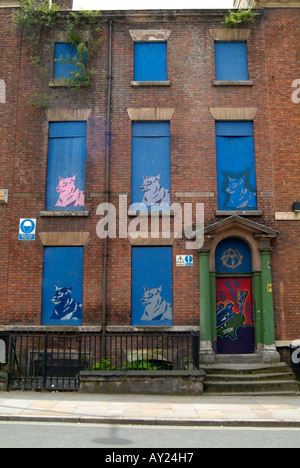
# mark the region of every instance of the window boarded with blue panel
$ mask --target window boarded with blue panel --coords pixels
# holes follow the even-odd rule
[[[216,80],[221,81],[243,81],[248,80],[248,72],[247,49],[247,42],[215,42],[215,53],[216,75]]]
[[[173,281],[172,268],[172,247],[132,247],[132,325],[155,326],[169,326],[173,325],[173,298],[172,285]]]
[[[73,325],[77,326],[82,324],[83,277],[83,265],[84,251],[83,247],[45,247],[44,252],[43,283],[42,298],[42,325]]]
[[[134,45],[134,81],[167,81],[167,43],[136,42]]]
[[[218,244],[215,254],[215,260],[216,262],[215,267],[216,273],[228,273],[231,275],[234,273],[252,273],[252,259],[251,252],[249,247],[243,240],[236,238],[227,238]]]
[[[170,193],[171,191],[170,144],[170,122],[158,122],[154,123],[148,122],[135,122],[132,127],[132,209],[141,210],[148,210],[152,209],[165,210],[169,210],[171,203]]]
[[[55,43],[54,62],[53,79],[76,79],[76,73],[81,72],[81,68],[75,63],[80,61],[75,47],[71,44],[65,43]],[[86,65],[86,55],[84,58],[84,62]]]
[[[217,161],[218,201],[219,210],[242,210],[257,210],[256,184],[255,163],[253,131],[253,122],[216,122],[216,139]]]
[[[58,122],[49,124],[49,130],[48,162],[47,173],[46,206],[46,210],[51,211],[79,211],[84,210],[85,198],[85,176],[86,154],[86,122]]]

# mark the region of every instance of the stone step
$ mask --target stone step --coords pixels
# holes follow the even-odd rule
[[[220,364],[227,363],[229,364],[236,363],[236,364],[241,363],[248,364],[255,363],[259,364],[259,363],[263,364],[263,356],[260,354],[216,354],[214,358],[216,364]]]
[[[246,374],[232,374],[228,373],[222,374],[207,374],[207,378],[210,382],[226,381],[237,382],[246,380],[255,382],[271,380],[272,381],[279,381],[277,380],[286,381],[286,380],[290,381],[294,380],[294,374],[291,372],[280,373],[279,372],[275,373],[268,373],[250,374],[244,375]]]
[[[217,364],[201,366],[201,369],[208,375],[219,374],[223,374],[238,375],[242,374],[248,375],[284,373],[290,373],[294,374],[288,365],[284,363],[280,363],[271,365],[263,364],[242,364],[232,363],[230,364]]]
[[[278,394],[280,392],[288,392],[295,395],[299,393],[299,388],[297,382],[294,380],[261,380],[255,381],[246,379],[241,381],[214,381],[206,380],[204,386],[205,393],[209,393],[220,394],[224,395],[226,393],[245,394],[264,393],[268,393],[274,395]]]
[[[217,393],[211,392],[208,393],[209,396],[220,396],[220,395],[224,396],[224,397],[228,396],[232,397],[237,396],[242,396],[257,397],[264,396],[275,397],[273,396],[282,397],[298,397],[300,396],[300,392],[290,391],[277,391],[275,394],[274,391],[269,392],[267,391],[257,392],[252,391],[250,392],[242,392],[237,393],[233,392],[228,393],[224,392],[221,395],[220,392]]]

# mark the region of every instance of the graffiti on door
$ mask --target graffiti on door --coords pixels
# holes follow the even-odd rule
[[[254,338],[253,315],[252,305],[251,282],[251,278],[217,278],[216,284],[217,300],[217,339],[215,343],[215,351],[220,354],[241,354],[254,352]]]

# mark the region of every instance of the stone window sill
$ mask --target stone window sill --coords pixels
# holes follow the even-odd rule
[[[90,212],[88,211],[41,211],[40,214],[41,217],[88,217],[90,214]]]
[[[230,211],[222,210],[217,210],[215,213],[216,216],[230,216],[234,215],[245,216],[262,216],[262,211],[254,210],[247,210],[243,211],[237,210]]]
[[[167,87],[171,85],[171,83],[168,79],[168,81],[131,81],[131,86],[134,87]]]
[[[253,84],[254,84],[252,80],[244,81],[216,81],[217,80],[213,81],[213,83],[214,86],[253,86]]]

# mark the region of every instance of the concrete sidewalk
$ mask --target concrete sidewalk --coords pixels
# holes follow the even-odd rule
[[[197,396],[193,397],[179,396],[116,395],[105,395],[56,392],[50,393],[24,392],[0,392],[0,421],[30,421],[69,422],[122,424],[206,426],[210,425],[227,426],[286,427],[300,427],[300,397],[244,396]]]

